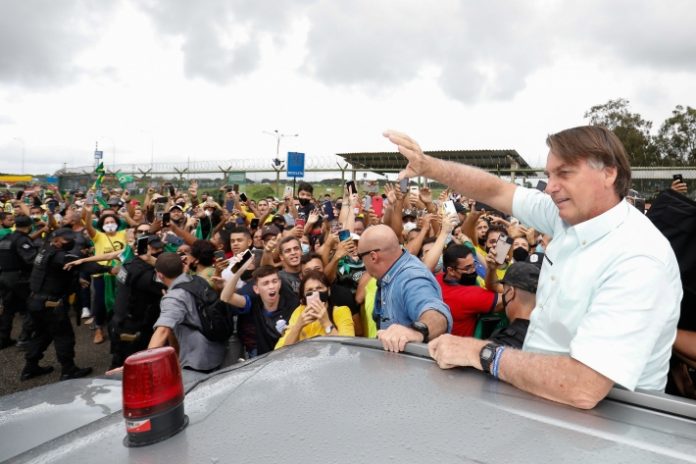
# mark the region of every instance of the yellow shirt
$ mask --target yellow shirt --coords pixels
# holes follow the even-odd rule
[[[117,231],[114,235],[110,236],[98,230],[92,239],[94,243],[95,255],[99,255],[123,250],[125,248],[127,241],[126,230]],[[109,261],[103,261],[99,263],[106,266]]]
[[[375,278],[371,278],[368,282],[365,289],[365,301],[361,308],[361,312],[360,312],[362,324],[364,331],[364,336],[367,338],[376,338],[377,334],[377,329],[376,324],[373,318],[373,313],[375,298],[377,290],[377,281]]]
[[[340,336],[355,336],[353,321],[351,312],[349,308],[345,306],[336,306],[333,310],[333,322]],[[325,336],[326,332],[320,322],[316,320],[304,327],[300,330],[298,341],[319,336]],[[305,305],[299,305],[294,311],[289,320],[288,327],[283,335],[276,344],[275,350],[285,345],[285,340],[289,329],[297,322],[305,308]]]

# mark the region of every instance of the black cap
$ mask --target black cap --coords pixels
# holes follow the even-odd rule
[[[66,239],[71,240],[75,239],[75,234],[72,229],[64,227],[58,229],[53,233],[53,237],[55,238],[57,237],[61,237]]]
[[[281,233],[280,229],[277,226],[273,225],[266,225],[262,230],[262,234],[260,238],[265,239],[266,236],[271,235],[277,236]]]
[[[530,263],[536,266],[540,269],[541,269],[543,262],[543,261],[545,254],[542,252],[534,252],[536,253],[531,253],[526,260],[526,262]]]
[[[158,235],[149,235],[148,238],[147,242],[149,246],[151,246],[155,248],[164,248],[164,244]]]
[[[27,227],[31,227],[33,223],[32,219],[28,216],[24,215],[19,215],[15,217],[15,227],[19,227],[23,228]]]
[[[405,217],[411,217],[416,218],[417,216],[415,210],[409,209],[404,209],[402,212],[402,218]]]
[[[507,270],[503,279],[500,280],[500,283],[532,293],[536,293],[540,270],[538,267],[531,263],[525,262],[514,262]]]

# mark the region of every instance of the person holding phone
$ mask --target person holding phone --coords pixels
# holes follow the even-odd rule
[[[300,287],[300,304],[293,312],[288,323],[288,327],[275,346],[275,349],[294,344],[302,340],[319,336],[335,335],[340,336],[355,336],[353,320],[350,308],[346,306],[335,306],[331,297],[330,285],[326,276],[322,272],[313,270],[305,274]]]
[[[613,132],[598,126],[581,126],[550,135],[545,139],[549,149],[546,163],[547,185],[544,193],[515,185],[474,167],[437,159],[426,155],[417,143],[405,134],[389,131],[383,133],[409,161],[400,177],[424,176],[438,181],[469,197],[481,201],[554,238],[546,249],[537,292],[536,302],[522,351],[467,337],[443,336],[429,344],[429,352],[441,368],[472,366],[528,392],[555,401],[586,409],[593,408],[616,385],[632,390],[664,391],[682,298],[681,278],[674,252],[665,238],[647,218],[625,200],[631,181],[631,170],[626,150]]]

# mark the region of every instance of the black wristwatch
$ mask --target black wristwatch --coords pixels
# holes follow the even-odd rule
[[[417,331],[423,335],[423,343],[428,343],[429,339],[429,330],[427,325],[419,321],[415,321],[410,326],[412,329]]]
[[[494,343],[488,343],[481,349],[480,354],[480,361],[483,372],[490,374],[490,368],[495,358],[496,352],[499,345]]]

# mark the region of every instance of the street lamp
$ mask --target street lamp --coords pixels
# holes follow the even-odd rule
[[[18,137],[14,137],[13,140],[15,140],[21,143],[22,147],[21,156],[21,174],[25,174],[25,157],[26,145],[23,139]]]
[[[114,139],[108,136],[103,136],[103,135],[98,138],[103,139],[105,139],[111,142],[112,146],[112,161],[113,165],[112,169],[115,173],[116,169],[116,148]]]
[[[279,184],[280,172],[285,168],[284,163],[279,157],[279,151],[281,139],[287,137],[298,137],[300,134],[282,134],[276,128],[273,132],[267,131],[263,131],[264,134],[272,136],[276,139],[276,158],[272,160],[273,164],[271,165],[276,172],[276,196],[280,198],[279,188]]]

